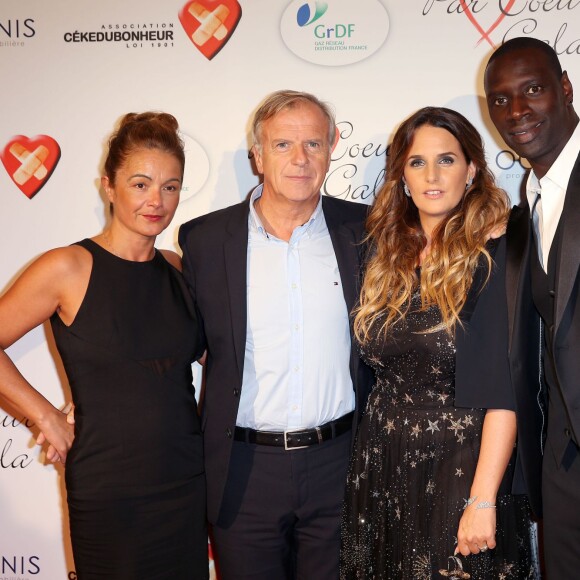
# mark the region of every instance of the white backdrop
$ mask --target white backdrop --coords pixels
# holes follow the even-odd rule
[[[258,182],[247,158],[249,118],[267,93],[284,88],[309,91],[334,105],[341,135],[324,189],[325,194],[370,204],[383,175],[385,146],[399,122],[419,107],[438,104],[460,110],[483,132],[488,159],[500,182],[517,201],[524,168],[505,150],[484,111],[482,72],[489,53],[506,38],[527,34],[545,40],[557,49],[573,83],[580,83],[580,0],[271,0],[101,0],[97,2],[85,0],[2,0],[0,4],[0,233],[0,291],[4,290],[27,263],[49,248],[69,244],[102,231],[106,215],[99,180],[106,140],[120,116],[129,111],[164,110],[176,115],[188,144],[185,190],[173,224],[158,241],[158,246],[176,249],[177,225],[195,216],[241,201]],[[69,546],[61,468],[45,465],[24,418],[0,407],[0,578],[74,580],[75,574]],[[41,326],[7,351],[27,378],[57,406],[69,398],[66,379],[46,328]],[[20,185],[12,179],[28,151],[43,159],[48,173],[39,172]]]

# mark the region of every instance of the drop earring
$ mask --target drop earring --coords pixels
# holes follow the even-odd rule
[[[470,177],[467,182],[465,187],[466,191],[472,186],[473,182],[473,178]]]
[[[404,192],[407,197],[411,197],[411,194],[407,184],[404,181],[403,183],[403,188]]]

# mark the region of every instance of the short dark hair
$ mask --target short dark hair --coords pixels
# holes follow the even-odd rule
[[[491,56],[488,61],[486,68],[498,58],[516,51],[529,50],[536,50],[541,52],[545,55],[550,67],[558,77],[562,77],[563,71],[558,56],[554,49],[544,41],[531,37],[515,37],[502,44]]]

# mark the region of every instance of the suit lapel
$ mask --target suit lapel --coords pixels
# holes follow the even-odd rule
[[[580,261],[580,155],[574,167],[566,193],[566,197],[561,218],[561,242],[558,251],[558,259],[556,267],[556,299],[554,319],[556,329],[560,326],[567,303],[570,299],[571,294],[578,272]]]
[[[225,269],[232,326],[232,334],[237,364],[240,378],[242,376],[245,351],[247,316],[247,302],[246,298],[247,288],[247,262],[249,202],[239,205],[240,211],[231,215],[229,221],[226,225],[226,235],[224,243],[224,251]]]
[[[351,313],[358,299],[359,284],[361,274],[360,269],[362,262],[362,248],[360,242],[363,236],[364,224],[346,221],[340,213],[332,203],[332,199],[322,196],[322,205],[326,223],[328,228],[336,258],[341,280],[345,302],[347,307],[352,336],[352,318]],[[365,394],[359,395],[361,387],[359,373],[361,363],[352,339],[349,365],[354,388],[357,399],[356,405],[357,409],[361,409],[361,399],[365,398]]]
[[[334,209],[326,196],[322,196],[322,205],[326,223],[328,228],[339,268],[345,301],[349,312],[350,313],[355,304],[358,297],[358,280],[361,248],[357,241],[362,237],[356,230],[358,224],[350,224],[342,219]],[[362,232],[362,228],[358,225],[358,229]]]
[[[506,286],[509,329],[509,350],[512,351],[514,336],[514,329],[518,312],[517,302],[522,289],[521,287],[530,249],[530,220],[529,207],[527,203],[522,207],[517,206],[512,209],[507,227],[506,238],[507,245],[506,254]]]

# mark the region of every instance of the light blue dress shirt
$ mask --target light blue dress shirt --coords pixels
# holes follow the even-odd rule
[[[254,207],[254,201],[262,195],[262,185],[252,192],[250,203],[247,272],[247,327],[243,382],[237,419],[238,426],[271,431],[293,430],[314,427],[345,415],[354,409],[355,397],[349,366],[351,347],[349,319],[336,258],[322,209],[321,199],[310,219],[294,230],[288,242],[267,234]]]

